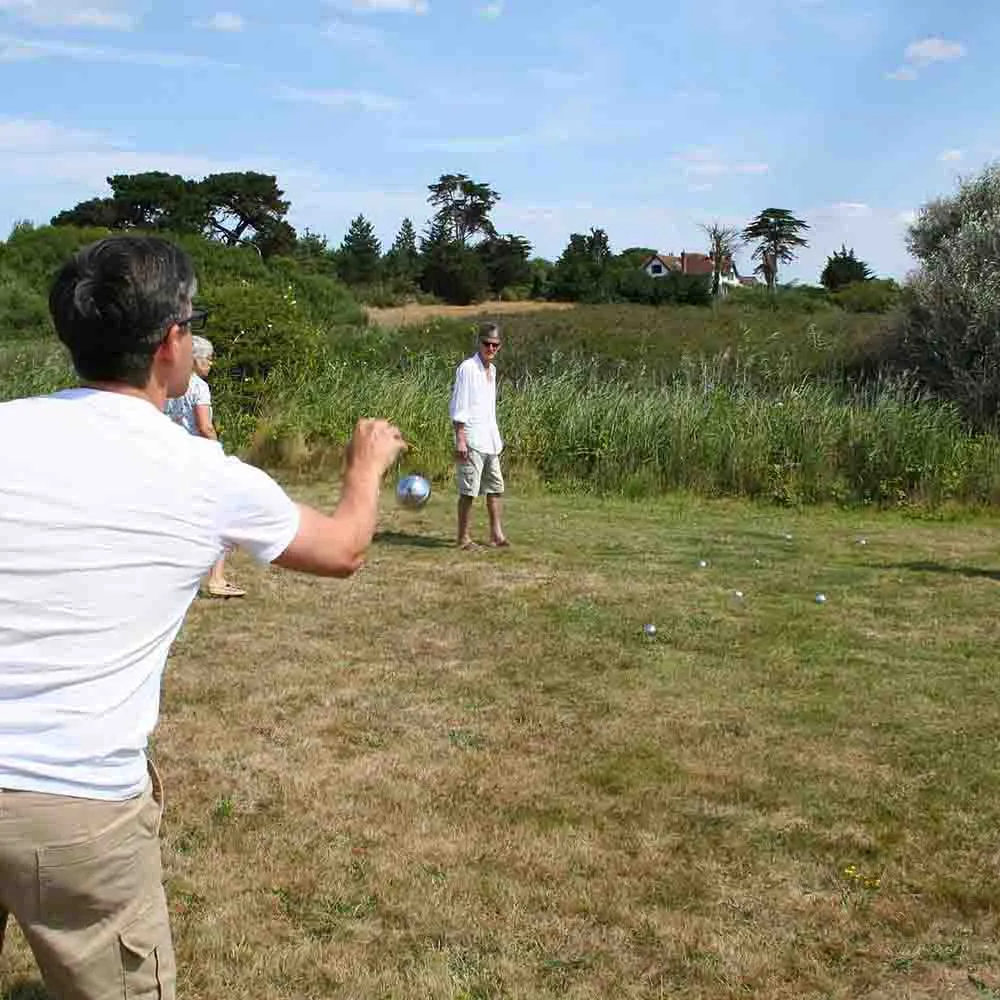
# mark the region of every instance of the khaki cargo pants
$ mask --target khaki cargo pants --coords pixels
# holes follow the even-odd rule
[[[163,799],[161,782],[150,764],[150,779],[144,794],[121,803],[0,790],[0,950],[8,912],[17,920],[32,950],[48,990],[56,1000],[148,1000],[175,1000],[175,964],[160,860],[159,833]]]

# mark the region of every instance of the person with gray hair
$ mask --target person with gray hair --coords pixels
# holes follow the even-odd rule
[[[0,403],[0,790],[0,948],[9,913],[17,921],[40,969],[48,994],[61,1000],[107,1000],[111,997],[175,1000],[177,976],[159,846],[164,787],[146,749],[158,719],[161,683],[169,651],[204,575],[226,546],[242,546],[260,563],[321,576],[347,578],[359,569],[377,526],[381,480],[406,447],[398,428],[381,419],[360,419],[348,443],[339,504],[330,515],[293,501],[271,477],[163,417],[167,399],[186,392],[194,364],[191,328],[205,321],[192,304],[197,285],[191,260],[183,250],[161,238],[129,235],[106,238],[75,253],[54,279],[48,302],[57,334],[68,349],[82,385],[50,395]]]
[[[450,405],[450,414],[455,435],[455,453],[458,484],[457,545],[467,551],[481,548],[470,536],[470,524],[472,507],[476,496],[485,495],[490,529],[490,544],[495,547],[507,547],[509,543],[502,526],[502,499],[505,489],[500,460],[503,444],[496,419],[496,368],[494,360],[501,345],[499,325],[485,322],[478,329],[478,351],[457,368]]]
[[[214,347],[207,338],[192,334],[193,371],[186,392],[182,395],[168,400],[164,411],[173,421],[183,427],[191,434],[218,442],[218,435],[213,422],[211,391],[206,380],[210,372],[214,357]],[[206,592],[212,597],[225,598],[239,598],[245,596],[246,591],[229,582],[225,575],[225,552],[213,566],[205,585]],[[198,328],[203,328],[207,320],[207,312],[201,311]]]

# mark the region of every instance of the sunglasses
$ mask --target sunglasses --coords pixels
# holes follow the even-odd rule
[[[499,349],[501,345],[499,341],[481,341],[482,345],[489,348],[495,349]]]
[[[209,311],[205,309],[194,309],[189,317],[184,319],[175,321],[175,325],[183,327],[188,326],[192,332],[200,332],[206,329]]]

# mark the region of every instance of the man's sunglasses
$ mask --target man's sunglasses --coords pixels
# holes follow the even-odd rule
[[[499,341],[485,340],[481,342],[483,346],[495,349],[499,349],[501,345]]]
[[[209,313],[207,309],[194,309],[189,317],[184,319],[175,321],[175,325],[180,326],[188,326],[192,332],[200,332],[206,329]]]

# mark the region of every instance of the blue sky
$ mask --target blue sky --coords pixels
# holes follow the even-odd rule
[[[981,0],[714,0],[710,3],[584,3],[561,0],[158,0],[0,0],[0,235],[21,217],[40,222],[82,199],[105,194],[108,174],[160,169],[195,177],[226,170],[253,169],[276,174],[292,204],[290,221],[339,243],[352,216],[365,213],[388,245],[405,215],[421,229],[427,221],[426,186],[443,173],[463,172],[491,184],[503,197],[493,216],[501,231],[526,235],[541,256],[558,257],[571,232],[604,227],[616,251],[640,244],[668,252],[704,250],[700,223],[742,224],[763,207],[787,207],[811,223],[810,246],[784,276],[814,282],[827,255],[846,241],[881,274],[902,277],[912,265],[903,241],[913,211],[1000,155],[1000,112],[995,111],[1000,6]]]

